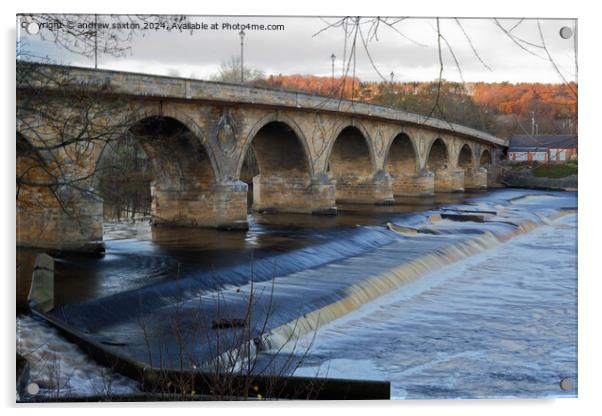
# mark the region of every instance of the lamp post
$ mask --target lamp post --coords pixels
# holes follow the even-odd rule
[[[394,103],[394,85],[393,87],[394,79],[394,73],[395,72],[391,71],[390,76],[390,85],[391,103],[391,107],[393,107]]]
[[[240,46],[241,44],[240,74],[240,81],[242,85],[244,82],[244,41],[245,33],[242,29],[239,33],[240,39],[241,41]]]
[[[531,114],[531,134],[534,135],[536,134],[535,128],[536,124],[535,119],[535,112],[532,111]]]
[[[334,68],[336,56],[333,52],[330,57],[331,59],[332,64],[331,69],[331,94],[334,94]]]

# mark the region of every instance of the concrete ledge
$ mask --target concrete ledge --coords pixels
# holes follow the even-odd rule
[[[48,241],[18,241],[17,245],[18,247],[38,249],[43,249],[47,251],[51,254],[68,253],[74,253],[86,255],[102,257],[105,253],[105,243],[102,241],[54,241],[56,242]]]
[[[69,325],[39,311],[33,311],[34,314],[44,319],[59,330],[67,339],[77,344],[98,363],[126,376],[140,381],[143,390],[152,391],[160,391],[168,386],[170,392],[177,391],[183,377],[193,386],[198,395],[210,395],[214,390],[215,379],[226,380],[232,385],[232,395],[240,397],[250,394],[253,396],[259,394],[268,398],[268,392],[272,392],[271,398],[288,399],[341,400],[390,400],[390,382],[386,381],[335,379],[319,377],[309,377],[256,374],[247,375],[234,373],[226,374],[205,373],[198,371],[184,371],[176,369],[151,367],[146,364],[115,352]],[[254,390],[248,391],[250,376]]]
[[[32,275],[32,281],[28,298],[28,306],[32,309],[37,310],[41,312],[46,313],[54,309],[54,259],[50,256],[46,254],[39,254],[36,258]]]

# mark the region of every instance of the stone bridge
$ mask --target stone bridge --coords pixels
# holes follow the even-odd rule
[[[227,228],[245,228],[247,219],[247,191],[252,187],[252,209],[313,214],[336,213],[337,202],[389,204],[396,198],[485,188],[506,141],[475,129],[381,106],[333,98],[214,82],[102,70],[46,65],[31,65],[36,70],[17,83],[17,173],[30,169],[34,176],[37,169],[21,157],[21,149],[33,149],[46,168],[37,173],[38,177],[57,172],[62,182],[53,190],[70,203],[52,203],[42,188],[24,185],[17,203],[18,245],[71,250],[94,250],[102,248],[102,200],[94,193],[95,169],[104,149],[103,141],[128,134],[135,137],[148,156],[153,168],[152,201],[153,224]],[[76,98],[83,93],[94,103],[84,110]],[[45,202],[41,208],[26,202],[37,199]],[[85,131],[86,140],[78,140],[78,132]]]

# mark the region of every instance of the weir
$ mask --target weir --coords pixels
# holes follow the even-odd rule
[[[188,366],[211,368],[211,364],[232,356],[227,352],[241,348],[239,334],[235,329],[210,329],[217,316],[232,319],[246,319],[254,352],[279,347],[337,318],[343,316],[378,297],[395,290],[427,273],[501,244],[515,236],[553,220],[577,202],[566,194],[534,192],[528,198],[521,192],[505,191],[499,197],[476,199],[468,204],[447,206],[445,212],[487,211],[483,221],[456,221],[441,218],[439,209],[395,220],[399,225],[416,232],[397,232],[380,225],[347,230],[349,237],[281,255],[282,259],[266,257],[254,263],[234,269],[215,270],[210,273],[185,277],[94,300],[56,307],[49,315],[117,354],[128,356],[152,366],[175,367],[185,350]]]

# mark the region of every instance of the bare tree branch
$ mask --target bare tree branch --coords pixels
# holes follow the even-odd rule
[[[546,54],[549,61],[552,65],[557,73],[559,75],[563,82],[569,89],[574,96],[577,97],[577,93],[570,83],[566,79],[558,67],[556,63],[552,57],[546,45],[545,40],[539,19],[537,19],[537,24],[539,33],[543,48]]]
[[[486,64],[481,57],[474,46],[474,45],[471,39],[465,30],[463,26],[458,18],[454,18],[456,22],[460,28],[468,42],[474,54],[482,65],[487,69],[490,71],[492,71],[491,67]]]

